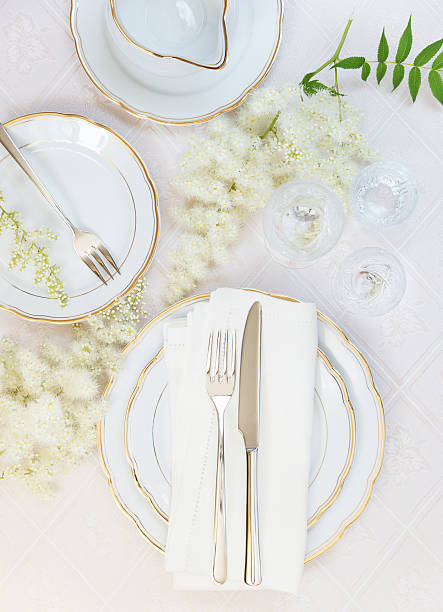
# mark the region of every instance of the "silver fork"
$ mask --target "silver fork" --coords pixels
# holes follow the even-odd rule
[[[97,277],[105,284],[108,284],[102,273],[103,270],[113,279],[112,270],[120,274],[120,271],[109,251],[97,236],[89,232],[82,231],[75,227],[68,217],[64,213],[39,179],[29,164],[11,138],[2,124],[0,122],[0,142],[15,161],[31,180],[45,198],[54,208],[73,233],[73,241],[75,250],[82,260]]]
[[[227,330],[218,330],[214,347],[214,332],[211,332],[209,340],[206,377],[206,390],[216,409],[218,425],[218,444],[215,499],[214,528],[213,577],[216,582],[221,584],[225,582],[227,577],[227,555],[225,509],[225,479],[224,456],[224,414],[233,394],[235,386],[236,356],[236,336],[235,331]]]

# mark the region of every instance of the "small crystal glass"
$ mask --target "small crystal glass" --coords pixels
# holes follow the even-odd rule
[[[326,253],[334,246],[342,233],[344,222],[344,215],[343,208],[337,196],[329,189],[320,183],[307,180],[294,180],[284,184],[274,191],[266,205],[263,214],[263,227],[267,245],[273,257],[280,263],[289,267],[306,267]]]
[[[406,279],[403,267],[399,260],[386,250],[375,247],[369,247],[355,251],[343,260],[337,271],[333,280],[333,291],[338,302],[346,311],[360,315],[375,316],[383,315],[393,309],[401,300],[406,290]]]
[[[380,161],[363,168],[359,173],[352,184],[350,196],[352,210],[361,223],[374,229],[384,229],[401,223],[411,214],[415,207],[418,197],[418,192],[416,182],[410,171],[400,163],[391,161]]]

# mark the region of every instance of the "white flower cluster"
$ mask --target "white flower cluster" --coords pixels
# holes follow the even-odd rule
[[[345,101],[341,101],[342,119],[340,118],[337,98],[324,91],[308,98],[302,96],[299,87],[287,85],[279,89],[260,89],[253,93],[239,109],[210,123],[205,138],[191,140],[181,163],[181,174],[173,181],[178,191],[187,201],[186,205],[177,209],[176,215],[186,229],[178,247],[169,253],[171,268],[169,272],[168,300],[173,303],[190,292],[207,274],[210,266],[222,263],[227,259],[228,249],[237,238],[244,220],[251,212],[263,207],[275,188],[293,178],[311,178],[323,182],[336,192],[345,207],[348,188],[354,176],[358,162],[371,160],[376,154],[358,128],[360,116],[357,110]]]
[[[132,292],[107,311],[74,326],[74,341],[68,349],[49,343],[42,344],[37,351],[25,351],[8,338],[0,339],[0,478],[20,478],[41,496],[53,495],[53,478],[67,465],[75,466],[96,447],[96,425],[106,406],[101,396],[103,385],[110,373],[118,367],[122,347],[134,337],[139,321],[144,314],[142,303],[146,285],[144,280],[138,282]]]
[[[9,265],[10,269],[15,269],[22,271],[31,266],[33,267],[35,285],[44,285],[50,296],[57,298],[61,307],[66,307],[68,297],[64,290],[64,284],[58,276],[61,267],[50,263],[48,248],[49,243],[57,240],[57,235],[45,227],[29,232],[24,229],[18,212],[7,210],[0,204],[0,235],[7,234],[11,242]],[[0,203],[4,201],[0,191]]]

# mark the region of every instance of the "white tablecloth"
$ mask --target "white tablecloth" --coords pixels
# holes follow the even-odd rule
[[[425,85],[414,106],[403,84],[393,95],[388,77],[378,88],[371,77],[366,85],[351,71],[342,76],[343,87],[351,100],[365,112],[363,127],[386,158],[401,160],[412,169],[419,183],[420,201],[410,220],[384,235],[363,231],[351,220],[338,246],[316,266],[292,273],[272,262],[265,248],[258,219],[251,219],[232,255],[243,265],[225,266],[198,289],[211,289],[224,284],[256,287],[316,302],[320,309],[338,322],[367,356],[385,405],[387,437],[384,465],[367,510],[334,547],[306,567],[300,594],[295,598],[274,593],[182,593],[171,590],[171,577],[163,571],[163,557],[142,539],[132,523],[117,509],[96,457],[62,481],[55,502],[41,503],[19,484],[0,482],[0,608],[9,612],[117,612],[230,610],[235,611],[393,611],[442,610],[443,590],[441,552],[443,548],[442,449],[443,419],[441,341],[443,269],[442,242],[443,237],[442,136],[441,111]],[[181,234],[168,212],[178,199],[167,184],[175,169],[175,155],[196,128],[172,128],[133,118],[105,99],[87,78],[76,56],[68,24],[69,0],[0,0],[0,121],[28,113],[48,110],[83,114],[112,127],[130,141],[145,158],[159,189],[163,231],[155,263],[147,275],[150,283],[149,308],[153,314],[162,307],[167,252]],[[354,23],[345,47],[346,53],[375,55],[382,25],[387,26],[388,43],[395,45],[411,11],[413,15],[414,51],[441,37],[442,15],[438,0],[339,0],[287,0],[282,48],[265,84],[297,79],[332,54],[349,15],[354,11]],[[342,315],[332,297],[329,284],[329,268],[354,248],[379,244],[396,254],[406,267],[408,286],[402,305],[384,317],[371,319]],[[47,327],[28,324],[3,311],[0,315],[0,332],[14,334],[26,342],[47,332]]]

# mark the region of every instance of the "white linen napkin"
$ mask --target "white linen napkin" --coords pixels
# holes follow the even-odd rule
[[[272,589],[295,593],[303,570],[306,535],[307,501],[313,395],[315,380],[317,333],[316,309],[313,304],[297,303],[236,289],[220,289],[212,293],[209,302],[197,304],[186,320],[173,321],[165,327],[165,356],[167,367],[172,429],[172,492],[165,563],[167,570],[174,573],[174,587],[182,589]],[[237,406],[241,345],[244,325],[249,308],[258,298],[262,305],[262,354],[261,373],[260,442],[258,454],[258,482],[259,522],[262,580],[260,587],[249,587],[243,583],[245,550],[246,462],[243,438],[237,427]],[[212,580],[213,533],[217,432],[216,413],[206,392],[204,376],[210,330],[226,327],[237,330],[237,381],[235,393],[225,415],[226,524],[228,565],[228,580],[222,587]]]

